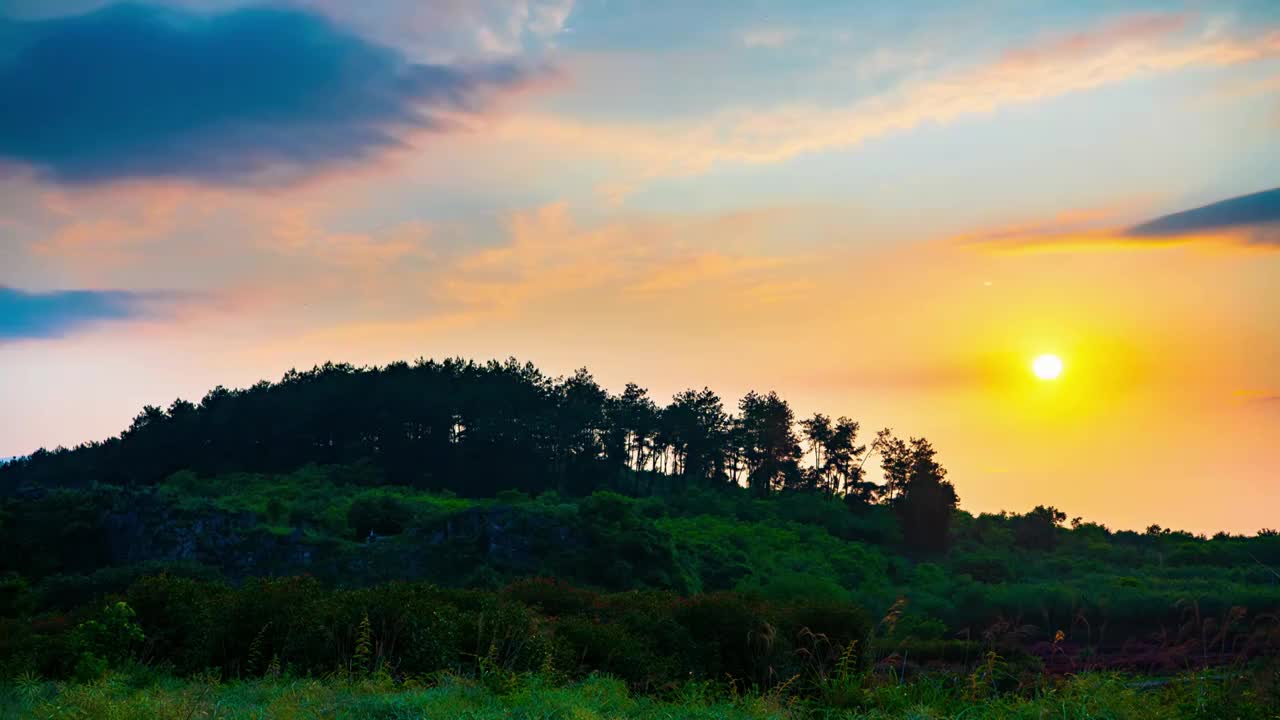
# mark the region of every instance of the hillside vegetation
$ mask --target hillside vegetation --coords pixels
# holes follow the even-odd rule
[[[334,702],[333,693],[357,693],[356,703],[418,703],[429,697],[476,705],[545,685],[562,694],[613,692],[621,716],[647,717],[658,711],[629,692],[700,707],[687,716],[762,717],[804,708],[891,708],[893,692],[940,709],[962,701],[1012,708],[1106,690],[1111,703],[1130,703],[1133,687],[1098,675],[1065,682],[1054,677],[1101,671],[1173,674],[1215,668],[1195,678],[1201,693],[1250,692],[1252,707],[1280,707],[1270,660],[1280,651],[1280,539],[1275,532],[1206,538],[1162,529],[1115,532],[1043,505],[1021,514],[970,514],[957,509],[958,493],[930,442],[882,431],[864,443],[858,422],[817,415],[797,422],[786,402],[773,393],[750,393],[731,414],[711,390],[689,390],[660,407],[635,385],[610,396],[586,372],[550,379],[528,364],[446,361],[361,369],[333,364],[243,390],[214,389],[200,402],[145,409],[120,437],[71,449],[43,451],[0,467],[0,677],[10,678],[9,700],[31,711],[48,701],[92,703],[88,688],[121,703],[139,702],[137,692],[101,681],[146,667],[183,676],[262,681],[250,688],[199,690],[200,703],[225,692],[258,703]],[[158,685],[147,702],[176,704],[197,685]],[[925,684],[892,691],[873,679],[905,676]],[[1162,689],[1172,703],[1188,702],[1186,679]],[[53,689],[40,678],[71,678],[97,684]],[[364,690],[302,682],[336,675]],[[369,699],[368,683],[394,685],[385,698]],[[868,482],[867,465],[880,466],[885,483]]]

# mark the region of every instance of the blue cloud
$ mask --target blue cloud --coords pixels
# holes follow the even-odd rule
[[[0,285],[0,343],[10,340],[59,337],[102,321],[121,320],[141,317],[146,314],[145,301],[149,298],[142,294],[123,291],[78,290],[45,292],[27,292]]]
[[[55,181],[71,184],[97,183],[130,178],[183,178],[225,185],[284,180],[338,164],[364,159],[399,144],[399,133],[407,129],[446,129],[440,111],[474,111],[485,93],[520,84],[528,73],[511,63],[474,68],[409,63],[398,51],[372,44],[318,16],[294,9],[254,7],[210,15],[131,4],[107,7],[87,14],[34,21],[0,21],[0,99],[0,159],[24,165]]]
[[[1269,227],[1280,223],[1280,187],[1260,192],[1228,199],[1185,211],[1166,215],[1138,225],[1128,230],[1128,236],[1143,238],[1174,237],[1202,232],[1210,232],[1222,230],[1253,229],[1252,237],[1254,241],[1269,244],[1280,244],[1280,229]]]

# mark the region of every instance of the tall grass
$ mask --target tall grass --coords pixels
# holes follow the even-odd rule
[[[1272,720],[1280,716],[1272,678],[1263,673],[1226,679],[1204,674],[1183,676],[1166,682],[1144,683],[1119,675],[1085,674],[1025,691],[972,695],[965,677],[944,675],[923,676],[909,683],[868,683],[853,704],[829,704],[783,693],[747,694],[706,683],[691,683],[659,697],[632,694],[622,681],[600,675],[562,686],[538,674],[525,675],[498,690],[480,680],[450,675],[433,678],[430,684],[392,681],[387,674],[321,679],[269,679],[223,683],[211,675],[183,680],[141,672],[112,675],[88,684],[50,683],[27,677],[0,687],[0,718],[52,720],[482,720],[508,718],[587,720],[621,718],[641,720],[740,720],[840,718],[872,720],[954,718],[958,720],[1055,719],[1167,720],[1173,718]]]

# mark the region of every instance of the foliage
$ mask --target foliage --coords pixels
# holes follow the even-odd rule
[[[805,668],[797,651],[805,634],[822,637],[842,648],[863,642],[871,628],[863,613],[847,603],[801,602],[778,603],[727,592],[686,598],[666,592],[600,594],[547,580],[521,581],[501,591],[453,590],[422,584],[394,583],[360,589],[327,589],[312,578],[252,579],[239,587],[161,575],[137,582],[125,596],[78,625],[50,628],[7,650],[31,659],[31,665],[50,675],[80,675],[76,662],[97,663],[95,675],[140,659],[187,675],[215,667],[224,677],[260,677],[267,673],[268,660],[289,672],[317,676],[338,671],[358,678],[384,671],[401,678],[452,672],[479,673],[490,678],[537,670],[547,663],[574,678],[607,671],[640,688],[668,687],[692,677],[718,681],[729,677],[748,686],[767,686]]]
[[[177,478],[186,498],[223,494],[200,479],[288,473],[311,464],[347,466],[352,484],[389,484],[483,498],[512,490],[536,494],[552,489],[574,497],[613,487],[637,494],[747,484],[761,497],[785,490],[821,489],[831,495],[859,481],[863,448],[854,446],[857,424],[844,418],[811,439],[821,445],[817,476],[800,472],[801,450],[790,405],[775,393],[748,393],[738,404],[738,416],[728,414],[721,398],[708,388],[678,392],[665,407],[654,402],[643,388],[631,383],[619,396],[607,393],[585,369],[563,378],[550,378],[529,363],[448,359],[363,368],[330,363],[243,389],[213,388],[198,404],[178,399],[166,409],[147,405],[118,437],[69,449],[41,450],[0,467],[0,488],[83,488],[95,483],[148,488]],[[272,494],[250,508],[279,522],[287,499]],[[383,498],[379,507],[357,506],[382,518],[395,507]]]
[[[1089,673],[974,698],[961,678],[940,674],[902,683],[891,677],[862,679],[845,694],[810,695],[795,683],[782,692],[748,693],[728,685],[688,682],[659,696],[635,693],[615,679],[600,675],[565,684],[543,674],[520,675],[503,692],[489,688],[478,678],[448,674],[427,681],[372,678],[361,680],[287,678],[224,682],[211,674],[183,681],[136,670],[81,684],[54,684],[33,677],[0,687],[0,715],[17,720],[41,718],[116,718],[120,720],[179,720],[213,716],[227,720],[309,717],[356,720],[401,718],[495,720],[502,718],[623,718],[631,720],[779,720],[838,717],[853,720],[886,720],[963,717],[967,720],[1005,720],[1011,718],[1109,718],[1120,720],[1206,719],[1269,720],[1280,710],[1275,681],[1265,669],[1224,678],[1191,673],[1167,681]]]
[[[73,449],[43,450],[0,467],[0,677],[100,678],[139,662],[190,677],[212,669],[227,679],[292,678],[340,673],[355,684],[466,676],[489,692],[518,695],[529,677],[581,680],[606,672],[635,690],[671,695],[732,691],[769,693],[771,712],[810,703],[826,708],[876,707],[889,715],[918,707],[953,710],[955,694],[1016,713],[1075,692],[1122,693],[1094,675],[1096,686],[1036,685],[1044,696],[1010,698],[1008,684],[1100,668],[1152,672],[1227,667],[1280,653],[1280,534],[1204,538],[1155,526],[1143,532],[1113,531],[1043,504],[1024,514],[966,514],[936,449],[927,439],[880,432],[869,445],[860,444],[858,422],[817,413],[800,422],[778,394],[750,392],[734,408],[709,389],[682,391],[664,406],[635,383],[611,395],[585,370],[553,379],[529,364],[446,360],[363,368],[330,364],[241,390],[214,389],[200,402],[145,408],[119,437]],[[1185,714],[1226,702],[1216,679],[1194,676],[1164,691]],[[912,675],[941,668],[960,669],[955,686],[896,689],[865,682],[872,667]],[[883,484],[866,477],[878,463]]]
[[[734,591],[775,603],[806,601],[847,603],[881,612],[901,596],[910,600],[904,623],[919,622],[933,631],[882,638],[880,651],[951,660],[968,653],[937,642],[984,641],[984,635],[1046,655],[1055,631],[1067,635],[1057,655],[1074,668],[1118,666],[1152,670],[1275,650],[1280,588],[1271,569],[1280,566],[1280,537],[1198,537],[1179,533],[1121,534],[1084,521],[1065,527],[1051,507],[1023,515],[952,515],[948,552],[921,555],[903,538],[895,506],[855,507],[823,493],[788,492],[761,499],[745,488],[699,488],[659,498],[631,498],[609,491],[578,499],[549,493],[517,502],[461,498],[399,486],[369,485],[361,472],[345,466],[309,466],[284,475],[173,476],[157,490],[101,487],[7,500],[19,517],[31,506],[37,514],[81,504],[99,519],[100,539],[52,540],[33,564],[18,543],[0,543],[0,555],[12,570],[0,584],[0,668],[11,675],[27,669],[8,648],[44,636],[44,629],[76,625],[111,596],[123,594],[141,615],[158,602],[161,586],[140,578],[167,573],[164,604],[174,616],[157,624],[143,649],[165,646],[176,666],[194,672],[213,621],[199,595],[221,598],[220,574],[253,584],[255,575],[310,572],[317,587],[370,585],[400,578],[458,587],[500,588],[526,577],[556,578],[571,587],[610,591],[654,589],[683,593]],[[403,531],[369,540],[355,507],[392,507]],[[100,568],[85,567],[83,542],[129,551]],[[40,672],[69,672],[75,653],[50,650]],[[265,614],[236,641],[246,649],[268,619]],[[273,525],[270,499],[278,499],[286,526]],[[264,649],[255,671],[262,672],[276,648]],[[354,610],[344,632],[352,632],[361,615]],[[293,630],[274,624],[265,637]],[[39,568],[61,568],[64,572],[40,575]],[[352,642],[344,634],[327,642]],[[571,614],[558,606],[549,615]]]

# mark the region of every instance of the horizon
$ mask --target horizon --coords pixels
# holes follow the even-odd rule
[[[118,435],[141,409],[334,361],[362,367],[421,357],[521,358],[555,377],[586,366],[611,393],[634,380],[659,400],[706,385],[730,403],[751,390],[776,390],[803,418],[817,411],[861,421],[863,440],[883,426],[933,442],[967,512],[1020,512],[1045,504],[1116,530],[1160,527],[1251,535],[1273,525],[1280,503],[1280,97],[1280,5],[1264,1],[1025,4],[1014,18],[1003,2],[887,8],[874,3],[634,3],[599,0],[341,3],[198,0],[129,4],[103,0],[0,1],[0,91],[13,105],[0,124],[0,461]]]

